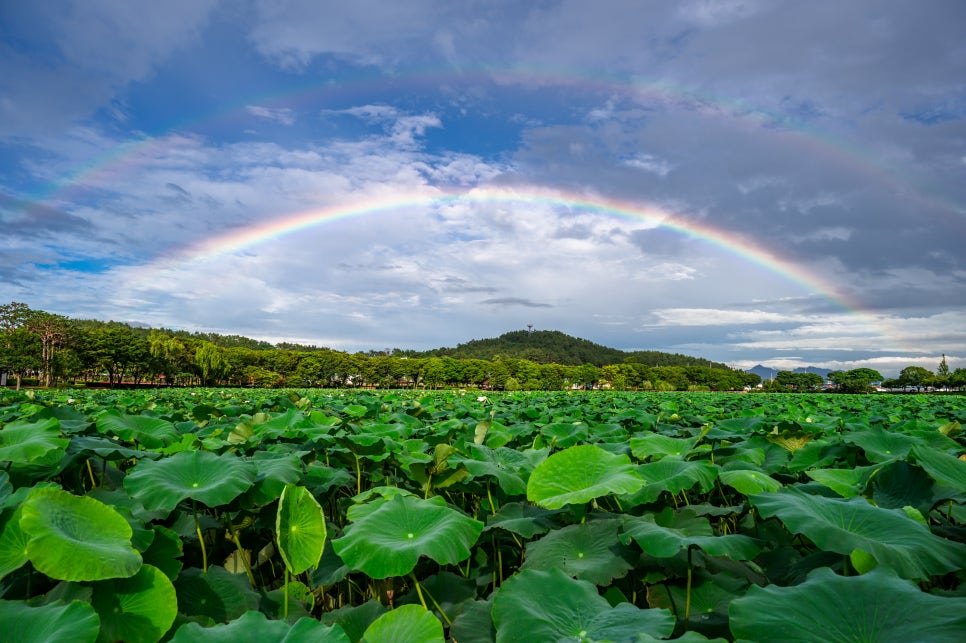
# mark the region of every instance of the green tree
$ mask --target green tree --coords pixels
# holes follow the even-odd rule
[[[34,336],[25,327],[28,320],[34,312],[26,304],[18,302],[11,303],[0,306],[0,371],[6,370],[12,373],[17,380],[16,389],[20,389],[23,377],[29,370],[40,368],[40,347]]]
[[[57,348],[63,345],[69,337],[70,329],[69,321],[65,317],[41,311],[33,311],[28,317],[25,323],[26,328],[39,339],[41,346],[41,381],[42,385],[49,388],[53,383],[53,372],[52,365]]]
[[[222,379],[227,373],[230,365],[226,358],[225,349],[222,348],[210,342],[204,342],[195,350],[195,362],[200,372],[203,386],[207,385],[212,382],[216,382]]]
[[[937,368],[934,380],[937,387],[944,387],[949,385],[950,370],[944,353],[940,362]]]
[[[925,368],[917,366],[908,366],[900,371],[899,382],[903,387],[914,387],[918,391],[928,383],[933,375]]]
[[[873,382],[881,382],[884,378],[878,371],[867,368],[858,368],[847,371],[833,371],[828,374],[829,381],[835,385],[838,392],[845,393],[868,393]]]

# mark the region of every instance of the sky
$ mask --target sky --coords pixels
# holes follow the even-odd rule
[[[65,316],[312,344],[346,351],[449,346],[525,328],[560,331],[623,350],[658,350],[699,356],[735,366],[874,368],[888,377],[907,365],[966,367],[966,3],[961,1],[603,0],[359,0],[339,3],[314,0],[50,0],[32,3],[0,0],[0,303],[15,301]]]

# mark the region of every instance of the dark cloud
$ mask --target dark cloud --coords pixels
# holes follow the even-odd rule
[[[513,297],[508,297],[504,298],[495,298],[483,300],[479,303],[494,306],[519,306],[531,308],[550,308],[554,307],[550,304],[534,302],[528,299]]]
[[[93,227],[88,221],[82,218],[44,204],[24,199],[15,198],[0,192],[0,219],[3,223],[3,233],[26,237],[36,237],[68,233],[89,232]]]

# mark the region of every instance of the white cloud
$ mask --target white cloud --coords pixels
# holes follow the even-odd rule
[[[296,116],[293,110],[289,108],[275,108],[253,105],[248,105],[245,110],[254,116],[277,122],[289,126],[294,125],[296,120]]]

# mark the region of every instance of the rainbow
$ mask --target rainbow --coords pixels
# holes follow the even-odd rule
[[[734,122],[735,126],[766,130],[793,149],[805,149],[829,162],[859,172],[879,190],[894,195],[913,206],[933,209],[962,225],[966,220],[966,206],[942,197],[929,189],[913,184],[910,179],[878,157],[785,116],[768,112],[748,103],[661,80],[636,76],[566,69],[526,67],[496,67],[481,64],[459,69],[428,67],[402,70],[389,75],[371,70],[358,71],[347,77],[310,82],[280,91],[249,96],[241,103],[230,104],[188,120],[168,123],[156,132],[118,145],[58,180],[49,183],[26,201],[34,203],[61,199],[78,187],[110,184],[153,156],[183,139],[200,126],[232,120],[250,105],[281,107],[303,106],[314,111],[340,101],[352,103],[368,100],[370,92],[398,86],[400,92],[428,86],[488,84],[493,86],[548,87],[578,87],[585,92],[594,92],[631,99],[645,105],[670,106]]]
[[[884,339],[882,348],[914,353],[919,351],[905,345],[886,323],[865,309],[861,303],[841,293],[832,285],[804,267],[780,257],[741,235],[681,216],[659,207],[604,197],[531,186],[479,187],[462,191],[427,190],[421,193],[393,193],[339,205],[290,214],[228,232],[179,249],[140,266],[128,266],[123,273],[121,290],[150,289],[153,282],[167,270],[200,264],[221,257],[241,253],[271,241],[337,221],[381,214],[392,214],[453,204],[491,204],[523,206],[545,206],[560,210],[601,214],[645,222],[655,228],[667,229],[708,244],[779,277],[829,302],[850,316],[861,320]]]
[[[137,283],[145,284],[150,276],[169,268],[204,262],[220,257],[239,253],[280,238],[340,220],[461,203],[490,203],[527,206],[539,205],[576,212],[587,212],[644,221],[653,227],[671,230],[704,242],[760,267],[828,300],[849,313],[863,313],[862,305],[837,292],[836,288],[802,267],[775,255],[747,238],[705,223],[685,218],[659,207],[597,196],[528,186],[510,187],[480,187],[462,191],[428,190],[422,193],[396,193],[334,206],[295,213],[234,230],[180,249],[136,268]]]

